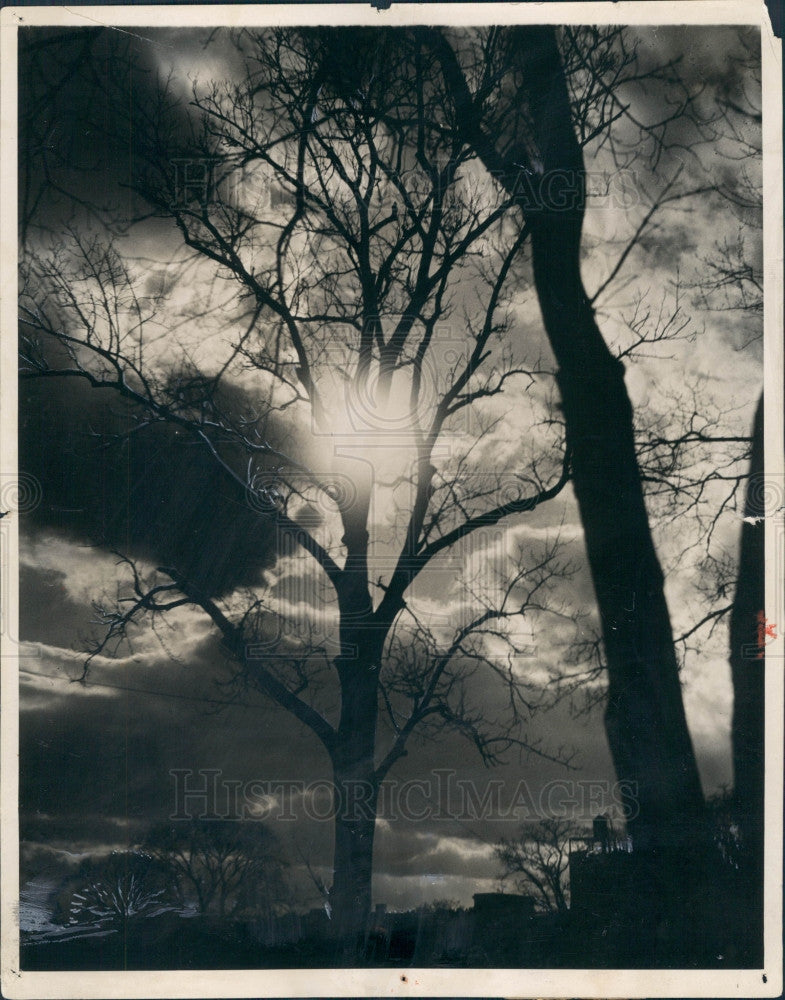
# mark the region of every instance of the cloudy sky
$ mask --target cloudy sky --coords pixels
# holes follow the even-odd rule
[[[193,791],[207,768],[239,789],[250,816],[282,831],[305,906],[318,902],[301,869],[304,857],[329,880],[331,824],[320,817],[329,764],[315,736],[257,693],[236,701],[230,669],[210,621],[193,609],[181,608],[92,664],[86,685],[77,683],[98,603],[127,593],[128,569],[109,548],[136,558],[142,570],[176,564],[236,608],[251,588],[264,595],[282,631],[308,626],[329,642],[335,615],[306,556],[280,543],[244,493],[205,453],[158,427],[128,449],[95,446],[124,425],[122,404],[78,381],[26,381],[20,395],[20,469],[40,482],[42,502],[21,517],[21,831],[31,868],[55,851],[76,854],[137,842],[150,825],[175,813],[184,780]],[[667,146],[655,166],[643,158],[621,168],[597,141],[585,149],[591,194],[586,223],[584,276],[607,337],[622,352],[641,331],[651,339],[627,363],[627,383],[643,429],[669,437],[694,407],[699,429],[727,437],[748,434],[762,379],[759,315],[730,309],[724,293],[704,295],[698,287],[722,245],[735,246],[742,233],[745,259],[757,270],[761,251],[756,215],[707,190],[662,207],[610,283],[604,284],[654,200],[672,180],[671,195],[728,185],[744,171],[756,182],[754,110],[759,107],[754,38],[743,44],[731,29],[639,29],[639,67],[675,58],[679,84],[628,85],[624,98],[641,121],[663,119],[675,96],[703,87],[695,112],[707,120],[717,106],[742,108],[716,124],[712,143],[685,119],[666,128]],[[182,99],[211,80],[234,81],[244,66],[228,37],[153,28],[130,39],[74,31],[57,38],[31,31],[22,65],[30,101],[19,189],[31,223],[27,244],[46,256],[68,227],[85,236],[114,221],[117,246],[138,296],[158,309],[145,331],[148,363],[161,372],[190,360],[213,372],[243,329],[243,309],[211,263],[189,259],[173,224],[151,218],[130,191],[135,139],[118,94],[143,111],[155,105],[156,81],[168,75],[172,93]],[[579,823],[614,805],[612,768],[598,704],[584,712],[581,693],[527,720],[527,735],[550,754],[574,750],[570,768],[529,754],[487,770],[469,744],[452,735],[429,742],[413,738],[408,755],[395,765],[377,826],[375,900],[399,907],[444,897],[469,903],[471,894],[494,886],[493,842],[539,812],[570,810]],[[596,622],[576,506],[568,487],[556,500],[489,530],[428,570],[409,597],[411,608],[445,636],[479,595],[488,596],[519,553],[529,560],[558,540],[560,556],[574,571],[548,594],[549,609],[516,624],[524,651],[515,666],[547,698],[579,639],[591,638]],[[551,365],[524,259],[507,306],[506,346],[513,362],[545,373],[512,380],[469,421],[453,424],[434,461],[446,476],[456,463],[469,484],[495,476],[502,491],[538,473],[551,482],[558,458]],[[331,401],[333,423],[315,434],[306,408],[295,405],[268,427],[271,436],[316,468],[348,454],[339,468],[351,487],[353,471],[372,457],[376,477],[372,503],[372,577],[384,577],[399,540],[407,490],[394,482],[412,456],[408,435],[359,435],[337,396]],[[706,531],[730,491],[727,480],[711,484],[690,513],[653,491],[650,509],[676,635],[687,631],[715,607],[706,595],[709,553],[715,561],[735,554],[741,519],[733,501],[718,516],[707,550]],[[683,669],[685,704],[707,795],[731,782],[729,735],[731,696],[725,627],[697,634]],[[430,369],[435,384],[461,346],[461,323],[445,323]],[[481,291],[481,265],[469,261],[451,289],[458,317]],[[303,503],[299,515],[340,551],[332,512]],[[239,368],[226,383],[227,401],[248,406],[261,385]],[[695,469],[742,471],[727,462],[724,448],[694,454]],[[469,690],[488,716],[498,710],[500,693],[484,683]],[[471,794],[500,804],[493,817],[472,817]],[[41,81],[42,58],[63,74],[54,92]],[[189,129],[183,104],[171,116],[182,143]],[[54,183],[74,199],[42,185],[42,154]],[[327,713],[336,708],[329,682],[319,696]],[[472,449],[479,426],[486,428],[480,448]],[[474,184],[491,186],[475,166]],[[338,366],[325,365],[325,387]],[[631,139],[618,125],[620,147]],[[494,266],[489,243],[482,259]]]

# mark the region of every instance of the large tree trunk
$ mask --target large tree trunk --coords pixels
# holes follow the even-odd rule
[[[633,810],[629,824],[638,848],[680,846],[683,836],[695,836],[695,825],[703,816],[703,795],[684,710],[669,615],[664,594],[662,573],[652,541],[634,449],[631,406],[624,383],[622,367],[607,352],[603,358],[598,345],[598,356],[591,364],[574,369],[570,359],[560,365],[559,381],[572,457],[573,483],[584,529],[586,547],[599,608],[608,674],[607,735],[618,778],[630,785],[629,807]],[[588,338],[597,334],[590,314],[573,317],[575,334]]]
[[[763,483],[764,461],[763,401],[762,395],[757,406],[753,429],[753,442],[745,508],[745,521],[742,527],[737,585],[730,625],[730,660],[734,699],[732,726],[732,747],[734,774],[734,804],[742,835],[751,940],[758,940],[762,929],[762,906],[764,815],[764,767],[765,713],[764,708],[765,662],[763,649],[759,648],[759,631],[765,624],[765,576],[764,569],[765,517]]]
[[[336,802],[334,857],[334,878],[329,900],[333,909],[334,930],[340,946],[341,965],[354,964],[362,954],[372,902],[372,866],[378,789],[372,771],[365,762],[349,762],[344,765],[336,763],[334,770]]]
[[[764,545],[765,531],[762,479],[764,470],[763,441],[763,399],[761,395],[754,419],[750,473],[745,506],[745,520],[742,526],[737,584],[730,624],[730,659],[734,698],[732,729],[735,801],[751,842],[756,844],[762,833],[764,770],[764,651],[759,646],[759,632],[765,607]]]
[[[376,732],[378,671],[369,662],[357,661],[354,680],[343,688],[341,720],[335,747],[332,755],[335,791],[334,881],[330,894],[335,933],[340,943],[342,964],[353,964],[361,954],[372,903],[371,895],[373,850],[378,790],[374,769],[374,749]]]
[[[574,134],[566,86],[553,29],[522,29],[524,80],[544,175],[567,170],[574,204],[565,210],[545,202],[530,214],[534,276],[545,328],[559,367],[558,382],[563,403],[568,444],[572,452],[572,479],[584,529],[586,547],[599,609],[608,670],[607,734],[618,778],[631,784],[637,812],[629,824],[639,848],[681,847],[697,835],[703,821],[704,801],[695,757],[686,721],[663,577],[651,536],[634,442],[632,407],[625,387],[623,365],[611,355],[597,326],[580,274],[580,256],[584,193],[582,153]]]
[[[374,761],[378,712],[378,681],[386,629],[380,628],[374,618],[368,586],[367,561],[368,534],[365,525],[367,506],[359,504],[359,517],[347,517],[344,539],[347,549],[343,583],[338,592],[340,617],[341,656],[335,661],[341,684],[341,715],[334,745],[331,753],[336,797],[334,860],[334,880],[330,895],[335,931],[339,944],[338,958],[343,965],[355,964],[362,955],[371,904],[373,846],[378,792]]]
[[[516,148],[502,158],[482,128],[456,59],[441,46],[443,64],[466,136],[498,181],[517,196],[532,237],[534,278],[545,329],[559,367],[558,379],[572,459],[572,479],[585,533],[585,542],[600,615],[608,669],[607,735],[617,775],[629,788],[630,828],[639,849],[681,848],[691,843],[702,826],[705,806],[696,761],[687,725],[662,574],[651,535],[634,444],[632,409],[625,385],[623,365],[611,355],[598,328],[580,274],[584,189],[582,153],[574,134],[566,84],[553,28],[542,26],[511,28],[512,71],[531,126]],[[534,176],[540,198],[532,200],[530,178]],[[529,164],[528,180],[520,169]]]

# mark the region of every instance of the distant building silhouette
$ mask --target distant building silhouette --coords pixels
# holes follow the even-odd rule
[[[602,920],[624,909],[626,902],[634,897],[637,886],[636,872],[637,868],[630,837],[617,838],[609,817],[604,812],[593,819],[593,836],[589,838],[571,838],[569,842],[570,906],[571,914],[578,920]]]

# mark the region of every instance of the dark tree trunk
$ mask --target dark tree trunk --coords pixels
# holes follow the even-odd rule
[[[333,914],[335,932],[340,944],[341,964],[354,964],[362,954],[372,902],[372,872],[377,788],[372,772],[350,767],[345,770],[335,769],[336,805],[334,859],[334,880],[330,896]]]
[[[339,944],[338,958],[343,965],[355,964],[362,954],[371,904],[373,848],[378,791],[374,762],[378,708],[378,681],[386,630],[375,621],[368,586],[367,561],[368,534],[364,527],[368,509],[363,505],[358,522],[348,524],[344,539],[347,555],[342,584],[338,592],[340,616],[341,654],[336,663],[341,685],[341,715],[331,755],[335,789],[334,880],[330,895],[335,931]]]
[[[737,585],[730,624],[730,660],[734,699],[732,726],[732,749],[734,773],[734,803],[742,835],[749,896],[749,915],[753,941],[762,929],[762,900],[764,819],[765,661],[759,642],[765,623],[765,566],[764,451],[763,400],[760,396],[753,425],[753,441],[745,508],[745,521],[742,527]]]
[[[554,33],[551,29],[524,29],[524,79],[544,177],[566,170],[564,209],[544,201],[531,214],[534,277],[546,331],[559,366],[558,382],[563,403],[568,444],[572,453],[572,478],[584,528],[585,542],[600,614],[608,671],[606,730],[618,778],[632,785],[631,805],[638,808],[629,825],[639,848],[683,847],[703,827],[704,799],[685,714],[662,572],[652,540],[634,442],[632,407],[625,387],[623,365],[611,355],[598,328],[579,273],[584,190],[582,154],[573,130],[567,91]],[[548,197],[547,184],[540,190]]]
[[[705,807],[696,761],[685,717],[663,577],[652,540],[635,449],[631,404],[625,387],[623,365],[610,354],[596,323],[580,274],[581,237],[585,191],[582,153],[575,136],[564,75],[553,28],[536,26],[510,29],[511,69],[531,126],[516,148],[502,158],[483,129],[454,53],[437,42],[465,136],[500,183],[516,195],[531,232],[534,278],[546,332],[557,362],[568,444],[572,453],[572,479],[585,533],[585,542],[600,614],[608,671],[607,735],[618,779],[629,787],[630,828],[639,849],[683,848],[702,830]]]
[[[756,841],[762,829],[764,770],[764,650],[759,647],[759,629],[765,622],[765,588],[764,555],[765,530],[762,479],[764,471],[763,450],[763,399],[761,395],[756,411],[753,429],[753,442],[745,507],[745,520],[742,527],[737,585],[730,625],[730,658],[734,697],[732,728],[732,744],[734,771],[734,793],[741,820],[752,834],[751,841]]]
[[[559,380],[572,459],[573,484],[585,533],[585,542],[600,614],[608,674],[607,735],[618,779],[630,783],[629,807],[634,811],[628,824],[638,847],[679,846],[683,835],[695,836],[694,824],[703,818],[703,797],[693,749],[686,722],[668,609],[665,601],[662,573],[651,537],[634,447],[631,407],[624,383],[622,366],[601,345],[607,356],[577,369],[561,358]],[[588,309],[584,318],[574,317],[577,336],[598,336]]]
[[[372,863],[378,788],[374,771],[374,749],[376,732],[378,667],[358,660],[354,680],[343,688],[341,721],[333,757],[335,804],[334,879],[330,895],[335,931],[340,943],[343,964],[352,964],[362,952],[367,923],[371,909]]]

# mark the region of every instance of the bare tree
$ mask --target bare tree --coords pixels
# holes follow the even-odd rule
[[[259,824],[213,818],[165,824],[150,830],[143,847],[165,868],[171,872],[183,896],[195,898],[200,913],[216,912],[219,917],[233,917],[246,912],[273,911],[275,902],[284,898],[283,867],[278,840],[268,828],[259,828]]]
[[[499,419],[484,407],[514,379],[549,378],[537,359],[510,350],[502,337],[510,322],[505,285],[525,236],[506,224],[515,200],[498,187],[475,184],[473,154],[443,120],[444,87],[415,37],[375,34],[362,77],[343,69],[358,62],[336,58],[337,33],[286,31],[241,34],[237,41],[248,75],[239,85],[196,86],[192,103],[199,113],[185,146],[194,170],[211,169],[208,198],[183,187],[181,135],[166,116],[172,107],[166,95],[136,130],[143,169],[136,185],[158,214],[172,221],[196,260],[229,281],[235,301],[224,321],[229,344],[220,357],[199,361],[186,350],[173,366],[160,356],[158,299],[140,296],[137,265],[117,248],[73,229],[69,246],[29,255],[22,296],[24,378],[77,378],[124,397],[130,408],[129,436],[166,423],[203,448],[238,487],[289,555],[294,542],[318,570],[312,584],[334,616],[323,632],[302,623],[300,634],[270,647],[269,632],[279,610],[265,592],[218,594],[169,565],[149,574],[125,557],[131,581],[119,604],[97,603],[96,620],[106,629],[90,655],[107,655],[126,639],[132,626],[185,606],[201,609],[214,624],[234,665],[237,689],[257,688],[317,735],[332,763],[336,803],[334,879],[329,898],[345,961],[352,960],[368,914],[378,784],[404,752],[411,733],[451,729],[467,737],[488,764],[514,749],[565,759],[527,736],[526,723],[544,696],[538,680],[527,678],[517,620],[536,622],[551,609],[550,591],[572,568],[558,557],[557,535],[543,546],[504,552],[495,570],[461,572],[453,582],[465,611],[457,622],[430,623],[407,598],[421,572],[486,529],[556,498],[568,481],[569,457],[557,419],[531,430],[536,453],[526,477],[488,469],[479,454]],[[314,437],[296,456],[269,441],[270,414],[307,414]],[[254,379],[254,406],[227,406],[220,391],[233,379],[246,384]],[[383,541],[371,507],[383,489],[394,494]],[[500,693],[491,712],[477,699],[488,678]],[[190,317],[207,325],[215,316],[193,305]],[[450,323],[450,353],[444,353],[439,326]],[[274,184],[275,210],[259,202]],[[371,532],[387,556],[374,559]],[[394,460],[379,448],[379,431]]]
[[[571,821],[554,817],[550,817],[523,826],[515,838],[504,838],[495,846],[495,854],[502,871],[501,880],[503,885],[510,879],[518,891],[534,893],[538,910],[566,915],[569,908],[569,838],[576,833],[575,825]]]

